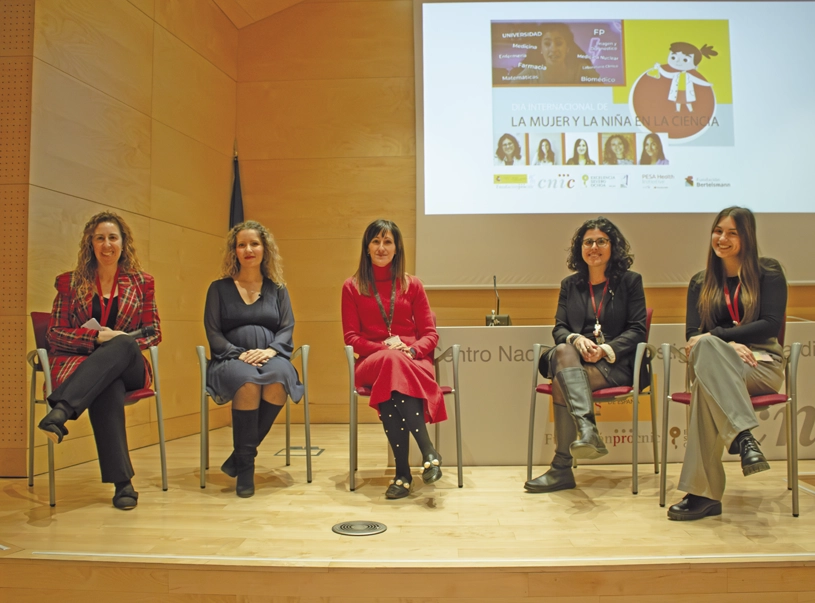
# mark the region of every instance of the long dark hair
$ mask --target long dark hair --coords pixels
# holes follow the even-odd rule
[[[774,264],[759,263],[756,222],[753,212],[749,209],[737,206],[731,206],[720,211],[712,223],[711,234],[723,218],[729,217],[733,219],[739,236],[740,249],[739,256],[741,264],[738,274],[741,286],[739,298],[744,308],[742,323],[752,322],[758,318],[760,307],[760,281],[761,269],[775,269]],[[700,276],[701,288],[697,306],[701,321],[701,331],[707,332],[716,326],[715,317],[725,306],[723,291],[726,274],[723,262],[714,252],[710,242],[705,272]]]
[[[552,149],[551,142],[547,138],[543,138],[539,143],[538,150],[536,156],[538,162],[546,162],[554,164],[555,160],[555,155]],[[543,144],[545,141],[548,147],[548,151],[544,152],[543,149]]]
[[[570,160],[577,164],[579,161],[579,154],[577,148],[582,141],[586,147],[585,158],[587,165],[589,161],[592,161],[589,154],[590,150],[588,142],[585,139],[579,138],[574,142],[573,154]]]
[[[373,265],[368,251],[368,247],[372,240],[377,237],[389,232],[393,238],[395,246],[395,253],[391,265],[391,277],[401,285],[402,292],[406,292],[408,287],[408,280],[405,268],[405,254],[403,238],[398,226],[391,220],[379,219],[370,223],[363,234],[358,268],[354,276],[358,289],[362,295],[371,295],[373,291],[375,280],[373,272]]]
[[[640,159],[640,165],[656,164],[657,161],[665,159],[662,142],[659,136],[653,133],[648,133],[643,140],[643,147]],[[655,144],[658,150],[657,157],[652,160],[651,156],[646,153],[645,146],[649,139]]]
[[[588,266],[582,256],[582,244],[585,233],[589,230],[597,229],[603,232],[608,236],[611,246],[611,256],[606,268],[605,274],[610,283],[616,283],[633,264],[634,258],[630,251],[630,245],[619,229],[609,220],[602,216],[588,220],[576,230],[572,239],[567,260],[567,267],[581,275],[588,282]]]

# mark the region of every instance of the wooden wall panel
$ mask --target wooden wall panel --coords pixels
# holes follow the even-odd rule
[[[204,233],[181,226],[152,219],[151,224],[150,269],[157,282],[156,298],[161,316],[163,320],[202,320],[206,292],[211,281],[219,276],[222,238]]]
[[[194,50],[224,72],[233,80],[237,79],[237,63],[238,31],[213,0],[156,0],[155,19],[157,23],[186,43]]]
[[[254,22],[254,18],[241,6],[240,0],[213,0],[235,26],[239,29],[247,26]]]
[[[229,208],[232,180],[232,160],[230,156],[220,153],[180,132],[154,120],[152,131],[152,154],[153,162],[151,184],[151,217],[172,224],[182,224],[186,227],[220,237],[224,236],[228,228]]]
[[[324,3],[312,5],[296,5],[269,20],[247,27],[241,31],[239,51],[239,82],[397,77],[413,78],[413,15],[412,2],[406,1],[373,3],[363,2]],[[303,23],[308,23],[308,28],[304,31]]]
[[[396,222],[405,237],[415,237],[415,159],[411,157],[374,157],[370,158],[291,159],[244,161],[240,164],[245,208],[248,215],[268,216],[267,226],[280,238],[345,238],[359,242],[366,226],[374,219],[385,217]]]
[[[246,12],[255,20],[262,19],[279,12],[299,2],[301,0],[237,0]]]
[[[33,86],[31,150],[31,184],[136,213],[145,213],[149,207],[150,165],[150,117],[45,63],[35,60]]]
[[[159,26],[155,32],[154,41],[153,118],[158,121],[179,131],[223,154],[231,155],[234,143],[235,121],[235,81],[177,38]]]
[[[88,2],[84,0],[37,0],[34,57],[82,81],[148,116],[151,109],[151,90],[153,21],[129,2]]]
[[[244,83],[238,84],[238,137],[241,156],[247,159],[276,159],[340,157],[414,156],[415,152],[414,119],[414,91],[412,78],[378,78],[374,79],[357,79]]]
[[[132,4],[152,19],[154,18],[154,4],[155,0],[127,0]]]

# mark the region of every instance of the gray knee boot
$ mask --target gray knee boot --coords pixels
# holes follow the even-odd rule
[[[571,455],[579,459],[596,459],[609,453],[596,427],[592,394],[587,373],[583,368],[570,367],[562,369],[555,377],[563,392],[569,411],[574,419],[577,432],[577,437],[570,447]]]
[[[574,422],[567,408],[558,404],[554,404],[554,420],[555,454],[549,470],[542,475],[525,483],[524,488],[528,491],[534,493],[542,493],[575,488],[576,485],[572,469],[572,457],[569,447],[576,437],[576,430]]]

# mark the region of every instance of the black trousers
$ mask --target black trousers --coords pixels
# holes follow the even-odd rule
[[[134,474],[128,451],[124,406],[125,392],[144,387],[145,373],[143,357],[134,337],[120,335],[102,344],[80,364],[76,371],[48,396],[52,406],[58,402],[65,404],[73,411],[72,419],[77,419],[87,408],[93,430],[103,482],[112,483],[130,480]]]

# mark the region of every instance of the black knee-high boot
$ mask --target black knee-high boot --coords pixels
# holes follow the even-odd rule
[[[441,464],[441,458],[431,441],[424,418],[424,403],[422,399],[406,396],[396,392],[394,396],[396,407],[409,431],[416,441],[421,451],[423,458],[423,481],[427,484],[433,483],[442,477]]]
[[[237,410],[233,408],[232,413],[234,458],[237,477],[236,493],[239,497],[246,498],[253,496],[254,492],[254,469],[258,443],[258,409],[250,410]]]
[[[540,476],[525,483],[524,487],[527,491],[535,493],[542,493],[575,488],[576,485],[572,468],[573,459],[570,450],[570,445],[576,438],[576,430],[574,421],[566,407],[558,404],[554,404],[554,419],[555,453],[550,469]]]
[[[563,392],[569,411],[574,419],[577,435],[575,441],[571,443],[570,448],[571,455],[580,459],[596,459],[609,453],[597,429],[594,411],[594,405],[589,380],[585,369],[576,367],[567,367],[558,372],[555,377]]]
[[[269,403],[261,399],[259,408],[258,425],[258,447],[268,434],[283,407]],[[221,471],[227,475],[234,478],[238,475],[235,466],[234,451],[224,462],[221,467]]]

